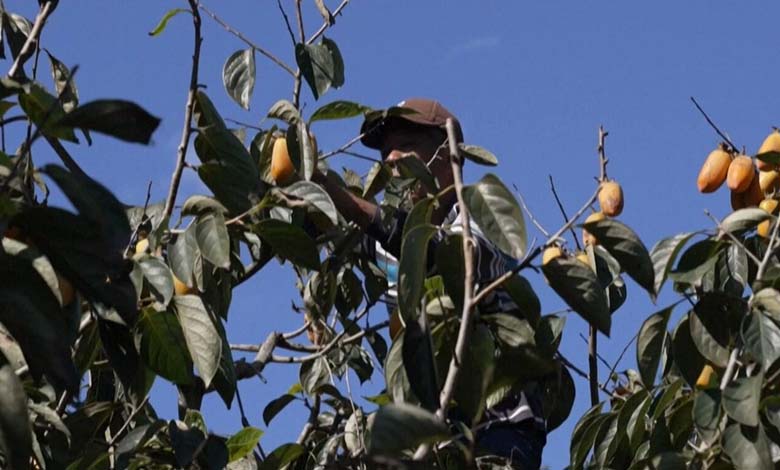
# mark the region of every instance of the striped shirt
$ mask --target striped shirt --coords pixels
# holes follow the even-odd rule
[[[395,308],[397,299],[398,259],[400,255],[403,231],[407,213],[397,209],[388,228],[380,223],[379,212],[367,232],[369,237],[364,244],[364,249],[386,276],[388,287],[386,297],[389,312]],[[531,393],[522,391],[515,393],[511,393],[500,402],[486,411],[483,421],[522,423],[532,420],[539,428],[544,429],[544,420],[541,407],[541,397],[538,391]],[[517,260],[500,251],[496,245],[489,241],[475,221],[470,219],[470,228],[477,247],[475,254],[476,269],[474,273],[476,286],[487,285],[493,280],[517,266]],[[449,234],[463,233],[462,219],[455,204],[442,224],[442,229],[435,234],[428,248],[428,273],[435,273],[436,267],[432,257],[436,244],[440,242]],[[480,302],[479,311],[483,314],[512,312],[520,309],[504,289],[496,289]],[[533,385],[530,389],[538,390]]]

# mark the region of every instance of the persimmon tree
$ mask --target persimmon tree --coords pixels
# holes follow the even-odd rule
[[[336,43],[325,36],[350,1],[344,0],[332,12],[321,0],[314,2],[323,19],[313,30],[304,25],[301,0],[278,5],[294,44],[290,64],[232,27],[200,0],[188,0],[164,15],[151,35],[165,34],[167,22],[188,17],[193,29],[192,62],[181,135],[166,200],[125,205],[77,164],[77,144],[107,137],[148,144],[160,120],[136,104],[120,99],[79,102],[76,66],[68,67],[40,43],[41,32],[59,2],[41,0],[35,19],[2,10],[2,31],[7,43],[9,71],[0,80],[0,127],[27,126],[22,139],[0,153],[0,228],[4,233],[0,255],[0,402],[0,448],[5,468],[369,468],[403,465],[425,468],[502,468],[502,458],[478,453],[473,436],[494,422],[482,420],[484,411],[531,380],[542,386],[548,431],[566,421],[574,403],[574,376],[589,382],[592,408],[578,420],[571,442],[571,467],[626,468],[771,468],[770,444],[780,439],[779,405],[776,398],[780,300],[775,284],[780,276],[775,205],[740,209],[711,228],[664,238],[650,251],[630,228],[616,219],[623,207],[622,188],[607,177],[606,132],[601,128],[594,168],[598,184],[576,212],[554,231],[545,230],[494,173],[470,185],[461,179],[462,163],[497,166],[497,157],[478,145],[457,144],[451,125],[448,129],[455,185],[441,188],[426,166],[413,157],[398,161],[397,175],[377,160],[364,178],[347,169],[339,173],[327,164],[333,155],[350,154],[360,135],[329,151],[316,147],[317,124],[325,120],[401,115],[406,108],[375,109],[349,101],[325,102],[327,90],[345,85],[345,65]],[[371,309],[383,309],[388,285],[382,270],[358,248],[365,234],[341,215],[328,193],[311,179],[316,172],[327,173],[356,195],[380,203],[386,215],[400,206],[409,211],[399,265],[398,307],[404,327],[391,338],[385,332],[391,321],[368,322]],[[288,74],[294,91],[264,114],[273,125],[230,127],[199,82],[203,21],[215,21],[243,47],[227,57],[222,71],[225,90],[238,106],[249,108],[259,60]],[[244,282],[263,283],[263,268],[275,258],[295,272],[304,322],[295,332],[267,331],[264,341],[248,345],[231,344],[227,334],[233,289]],[[637,335],[637,368],[599,380],[597,340],[610,334],[613,314],[626,300],[626,275],[654,300],[664,284],[672,284],[680,300],[649,315]],[[552,291],[591,325],[588,372],[578,369],[559,352],[566,316],[545,314],[527,276],[542,275]],[[515,268],[485,285],[475,285],[471,218],[500,250],[517,260]],[[299,381],[280,397],[241,397],[241,381],[261,375],[267,366],[298,368]],[[280,411],[295,401],[310,410],[296,441],[265,450],[261,437]],[[212,434],[199,408],[209,392],[240,408],[243,427],[228,436]],[[160,419],[148,399],[154,380],[171,381],[179,391],[179,419]],[[455,191],[463,226],[433,225],[431,215],[442,195]],[[385,391],[360,402],[341,386],[351,372],[362,381],[382,375]],[[477,305],[498,288],[508,291],[522,315],[480,312]],[[211,193],[179,198],[182,172],[195,171]],[[49,146],[63,164],[36,165],[33,144]],[[50,206],[47,199],[53,183],[76,210]],[[776,148],[757,155],[769,171],[780,162]],[[525,218],[532,220],[544,242],[529,246]],[[263,426],[243,411],[249,401],[262,409]],[[318,104],[310,114],[300,104],[305,92]],[[39,70],[41,51],[47,55],[51,79]],[[422,188],[428,195],[411,207],[409,194]],[[674,309],[687,311],[675,327],[669,323]],[[427,253],[430,238],[444,234],[434,253]],[[729,163],[738,150],[728,141],[723,149]],[[574,227],[586,219],[583,245]],[[426,258],[436,261],[436,275],[426,271]],[[772,198],[775,187],[760,188]]]

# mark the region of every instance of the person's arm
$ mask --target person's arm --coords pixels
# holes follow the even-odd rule
[[[370,225],[375,222],[379,210],[378,206],[355,195],[348,190],[344,188],[333,178],[316,170],[312,178],[314,182],[320,184],[330,196],[339,212],[343,216],[349,221],[356,223],[363,230],[367,230]]]

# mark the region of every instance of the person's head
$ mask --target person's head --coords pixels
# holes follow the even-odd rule
[[[363,136],[361,140],[365,146],[379,150],[383,160],[391,165],[399,159],[412,155],[427,165],[432,174],[437,180],[440,188],[445,188],[453,183],[453,176],[449,158],[449,149],[447,144],[446,122],[449,117],[454,122],[456,137],[459,143],[463,141],[462,131],[458,119],[439,103],[428,99],[415,98],[403,101],[397,105],[415,112],[391,116],[383,119],[365,119],[361,129]]]

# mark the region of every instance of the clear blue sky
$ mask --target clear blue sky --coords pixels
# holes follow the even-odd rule
[[[695,180],[700,164],[719,140],[688,100],[692,94],[736,143],[754,152],[772,125],[779,125],[777,20],[780,16],[780,3],[697,0],[682,2],[519,2],[483,0],[477,2],[353,0],[328,36],[338,43],[346,64],[346,85],[325,95],[319,102],[343,99],[383,108],[409,96],[435,96],[460,117],[467,141],[490,148],[502,162],[495,171],[509,184],[515,184],[543,225],[553,231],[562,221],[550,192],[546,175],[553,174],[567,211],[574,212],[593,191],[598,169],[595,149],[599,124],[608,128],[609,175],[623,183],[627,201],[621,219],[635,229],[649,247],[666,235],[709,226],[705,207],[721,217],[730,210],[726,191],[704,196],[696,193]],[[184,14],[173,19],[161,37],[146,36],[167,9],[187,6],[185,1],[81,0],[61,3],[44,32],[43,42],[64,64],[81,66],[76,79],[82,101],[107,97],[132,99],[163,119],[150,147],[126,144],[97,135],[93,147],[67,145],[86,171],[112,188],[125,203],[143,204],[147,182],[153,180],[153,201],[164,199],[180,137],[192,46],[191,22]],[[258,343],[273,329],[287,331],[301,325],[301,317],[290,311],[290,300],[298,300],[290,271],[274,262],[235,293],[227,331],[231,342]],[[275,100],[291,97],[291,78],[263,57],[257,56],[257,83],[248,113],[230,101],[221,84],[221,66],[231,53],[245,46],[205,16],[200,79],[223,116],[258,124]],[[290,40],[275,1],[203,1],[207,6],[257,43],[294,65]],[[629,301],[614,315],[612,339],[600,339],[601,354],[613,361],[646,317],[673,299],[668,285],[655,307],[639,287],[629,281]],[[262,429],[261,409],[297,380],[297,367],[270,365],[265,372],[266,384],[254,379],[240,385],[250,420]],[[587,384],[577,377],[577,402],[570,420],[549,436],[543,462],[556,470],[567,465],[569,440],[576,419],[588,406]],[[295,438],[305,418],[303,407],[291,408],[276,418],[274,427],[261,440],[267,450]],[[570,314],[561,351],[582,368],[586,368],[585,322]],[[322,150],[331,150],[357,134],[358,119],[339,123],[319,123],[314,126]],[[213,395],[203,404],[208,424],[215,432],[232,433],[240,427],[236,405],[229,412]],[[153,400],[162,417],[174,418],[176,398],[172,387],[157,383]],[[549,313],[563,307],[536,273],[528,273]],[[206,191],[192,171],[186,173],[179,199]],[[35,2],[6,0],[6,8],[34,17]],[[366,391],[357,391],[357,377],[351,376],[355,395],[371,395],[382,387],[382,376],[377,373]],[[364,163],[341,155],[330,163],[364,172]],[[309,33],[322,21],[307,0],[305,18]],[[34,150],[39,165],[54,158],[40,143]],[[319,106],[304,87],[303,101],[309,114]],[[477,180],[485,170],[471,165],[466,171],[467,182]],[[633,346],[617,370],[636,366]],[[48,81],[48,65],[42,56],[43,75]],[[293,1],[282,0],[290,13]],[[334,9],[337,0],[325,0]]]

